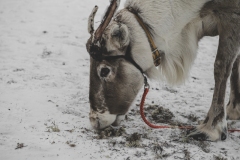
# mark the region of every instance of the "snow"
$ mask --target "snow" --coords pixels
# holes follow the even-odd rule
[[[179,137],[181,133],[178,129],[155,130],[148,128],[140,118],[140,114],[132,114],[138,111],[137,105],[141,97],[142,91],[132,106],[132,110],[128,116],[128,120],[123,122],[127,135],[102,139],[95,138],[99,135],[91,127],[88,119],[89,107],[88,95],[89,83],[89,56],[84,46],[89,36],[87,29],[88,17],[95,5],[100,6],[96,18],[96,26],[98,25],[109,1],[81,0],[0,0],[0,129],[0,160],[64,159],[81,159],[85,160],[92,159],[156,159],[168,154],[165,159],[180,159],[186,157],[185,151],[189,151],[190,159],[212,159],[216,156],[235,160],[240,159],[240,133],[230,133],[228,139],[223,142],[206,143],[208,152],[199,142],[187,143],[173,140]],[[195,114],[202,121],[205,117],[210,105],[214,87],[213,64],[218,44],[218,37],[206,37],[200,42],[198,57],[195,63],[188,81],[182,86],[173,88],[163,83],[159,84],[151,84],[152,88],[147,98],[146,105],[155,104],[169,109],[175,116],[174,120],[197,125],[181,115]],[[126,141],[126,137],[135,132],[142,134],[147,134],[147,138],[142,137],[141,141],[142,147],[130,147],[120,143]],[[162,153],[156,154],[153,148],[159,145],[163,149]],[[233,128],[240,128],[240,122],[229,122]],[[22,148],[17,148],[18,143],[23,144]],[[225,100],[228,101],[229,89]],[[125,1],[121,1],[121,8]]]

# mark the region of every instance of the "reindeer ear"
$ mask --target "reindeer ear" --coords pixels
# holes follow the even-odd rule
[[[112,43],[118,48],[122,48],[128,45],[130,40],[129,39],[129,31],[126,25],[122,24],[118,24],[114,26],[111,31],[111,35]]]

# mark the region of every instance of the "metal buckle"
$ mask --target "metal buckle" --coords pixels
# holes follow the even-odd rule
[[[144,89],[149,89],[150,87],[150,86],[147,80],[147,76],[144,74],[143,73],[144,81]]]

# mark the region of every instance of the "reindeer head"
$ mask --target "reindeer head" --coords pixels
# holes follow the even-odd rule
[[[129,32],[127,26],[119,22],[113,21],[112,22],[112,17],[113,17],[117,9],[120,2],[120,0],[112,0],[110,5],[107,10],[105,15],[100,25],[96,31],[94,31],[94,18],[98,8],[99,7],[95,6],[90,16],[89,15],[88,26],[88,30],[91,35],[87,43],[87,49],[91,57],[97,60],[101,60],[102,56],[124,55],[125,50],[126,51],[127,47],[129,44]]]
[[[127,26],[119,22],[112,20],[120,2],[120,0],[111,0],[111,3],[100,25],[96,31],[94,31],[94,17],[99,7],[95,6],[89,18],[89,25],[88,30],[91,35],[86,45],[88,51],[91,57],[90,64],[90,89],[89,93],[90,107],[90,112],[89,116],[91,124],[95,129],[101,129],[111,125],[118,125],[121,120],[127,112],[130,106],[143,84],[144,79],[139,67],[131,61],[131,49],[130,34]]]

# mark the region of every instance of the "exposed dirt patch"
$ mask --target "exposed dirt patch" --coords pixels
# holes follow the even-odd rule
[[[67,144],[71,147],[76,147],[76,144],[72,143],[71,141],[67,141],[66,144]]]
[[[142,137],[142,135],[138,133],[134,133],[130,135],[131,136],[126,137],[126,146],[131,147],[141,147],[142,146],[140,142]]]
[[[167,124],[173,126],[189,126],[185,123],[183,123],[179,121],[175,120],[174,119],[175,116],[174,115],[170,110],[158,105],[149,105],[145,110],[144,112],[146,116],[149,120],[150,121],[153,123],[162,123]]]
[[[24,143],[17,143],[17,145],[15,149],[18,150],[16,149],[21,149],[28,146],[24,145]]]
[[[122,127],[118,128],[114,128],[110,126],[111,127],[108,127],[102,130],[100,130],[96,132],[96,133],[99,135],[94,138],[101,139],[107,139],[109,137],[119,137],[123,135],[126,135],[126,132],[124,128]]]
[[[161,142],[155,143],[147,133],[141,134],[139,133],[127,134],[124,128],[124,134],[122,133],[121,128],[117,129],[118,130],[111,128],[106,128],[106,129],[98,133],[98,137],[99,139],[111,137],[117,137],[121,136],[126,139],[120,142],[114,141],[113,141],[112,145],[115,146],[115,145],[119,145],[123,147],[138,148],[142,148],[147,150],[151,149],[157,159],[160,158],[160,159],[168,157],[175,153],[175,150],[170,153],[166,153],[163,148],[175,148],[173,144],[170,142],[171,143],[165,142],[166,143]],[[188,126],[188,124],[184,123],[174,120],[174,115],[169,109],[165,109],[164,107],[156,105],[149,105],[144,111],[147,118],[148,119],[153,123],[163,123],[168,125],[177,126]],[[196,141],[191,138],[187,138],[187,130],[183,130],[179,131],[176,130],[176,132],[172,132],[171,136],[172,142],[176,142],[177,143],[194,145],[199,147],[203,152],[208,153],[210,152],[210,142],[204,141]],[[129,121],[134,121],[134,117],[138,115],[140,115],[139,109],[132,109],[129,113],[129,115],[126,120]],[[185,149],[180,149],[183,151],[181,151],[184,155],[184,159],[188,160],[191,159],[191,154],[189,150]],[[199,118],[192,114],[183,117],[187,118],[189,121],[194,122],[198,122]],[[151,142],[147,145],[142,142],[145,140],[150,140]],[[135,154],[138,158],[139,157],[144,154],[139,152]]]
[[[197,146],[203,151],[206,153],[209,153],[210,151],[210,142],[208,141],[197,141],[190,137],[185,136],[187,135],[187,130],[182,130],[180,134],[178,133],[173,134],[170,136],[174,142],[186,144],[189,144]]]
[[[174,119],[174,114],[168,109],[166,109],[157,105],[149,105],[151,106],[147,107],[146,111],[152,115],[150,117],[154,122],[159,123],[169,123],[172,119],[173,117]]]
[[[226,160],[228,159],[221,156],[218,156],[214,155],[214,160]]]

